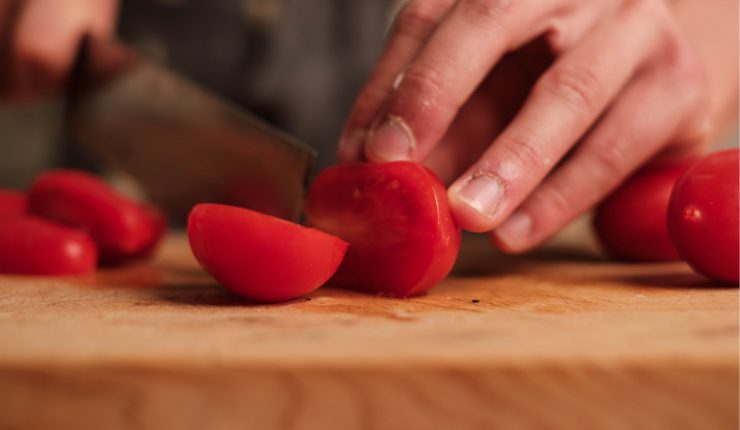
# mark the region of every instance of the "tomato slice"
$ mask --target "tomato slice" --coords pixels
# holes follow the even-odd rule
[[[685,260],[698,272],[712,279],[738,284],[740,276],[740,241],[738,229],[739,219],[739,195],[740,191],[738,167],[740,160],[738,148],[710,154],[697,162],[677,181],[671,196],[667,220],[670,236],[681,257]]]
[[[651,262],[679,260],[679,256],[669,239],[666,218],[669,200],[674,183],[689,166],[688,161],[669,165],[649,167],[637,172],[602,202],[596,209],[593,224],[599,240],[609,255],[621,260]]]
[[[32,216],[10,216],[0,220],[0,273],[31,275],[79,275],[95,271],[98,256],[97,249],[92,239],[83,232]]]
[[[313,291],[322,285],[334,274],[347,250],[347,243],[338,238],[317,230],[305,227],[271,216],[240,207],[215,204],[199,204],[194,207],[188,218],[188,235],[191,248],[200,265],[226,288],[246,298],[264,302],[275,302],[289,300]]]
[[[12,190],[0,190],[0,217],[3,217],[11,215],[20,215],[27,212],[28,200],[25,194],[21,192]]]
[[[151,213],[138,203],[118,193],[97,177],[83,172],[68,170],[55,170],[42,175],[35,180],[29,191],[29,210],[33,214],[65,224],[86,230],[98,245],[101,261],[106,264],[122,262],[141,255],[157,241],[163,230]]]
[[[433,173],[419,164],[408,162],[393,162],[378,164],[348,164],[335,166],[325,170],[314,181],[309,192],[306,209],[308,224],[339,237],[350,243],[350,248],[341,266],[331,281],[332,285],[387,295],[403,297],[419,294],[432,288],[448,275],[457,257],[461,241],[461,234],[449,210],[445,187]]]

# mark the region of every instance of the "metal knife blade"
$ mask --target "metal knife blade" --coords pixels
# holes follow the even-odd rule
[[[201,202],[216,202],[240,205],[292,220],[299,218],[307,177],[316,155],[315,150],[269,125],[231,103],[212,95],[186,79],[135,54],[118,42],[95,42],[85,38],[72,76],[66,114],[66,129],[72,142],[107,166],[131,174],[143,188],[151,200],[173,216],[184,218],[194,204]]]

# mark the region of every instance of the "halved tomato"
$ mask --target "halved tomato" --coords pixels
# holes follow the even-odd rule
[[[310,225],[346,240],[351,245],[344,260],[331,282],[332,285],[375,293],[403,297],[419,294],[432,288],[448,275],[457,257],[461,241],[461,233],[449,210],[445,187],[433,173],[421,165],[410,162],[393,162],[378,164],[345,164],[328,168],[316,178],[310,189],[306,209],[307,220]]]
[[[199,204],[194,207],[188,218],[188,235],[191,248],[196,258],[204,269],[225,287],[246,298],[266,302],[286,301],[308,293],[324,284],[334,274],[347,250],[347,243],[337,237],[275,217],[239,207],[215,204]]]

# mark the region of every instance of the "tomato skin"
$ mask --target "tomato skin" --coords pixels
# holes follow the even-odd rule
[[[449,210],[445,187],[433,173],[419,164],[408,162],[392,162],[379,164],[347,164],[335,166],[325,170],[317,177],[310,188],[306,208],[307,220],[309,224],[342,238],[351,244],[342,264],[330,283],[340,287],[399,297],[418,295],[432,288],[447,276],[457,258],[461,241],[461,233]]]
[[[134,258],[145,259],[150,258],[155,252],[167,232],[168,224],[166,216],[158,209],[152,206],[144,206],[144,208],[151,220],[151,228],[149,237],[145,244],[139,252],[133,256]]]
[[[246,298],[263,302],[278,302],[292,299],[308,293],[320,287],[334,274],[346,252],[348,244],[342,240],[329,234],[244,208],[217,204],[198,204],[192,210],[188,219],[188,236],[192,252],[203,268],[225,287]]]
[[[27,196],[21,192],[13,190],[4,190],[0,189],[0,217],[3,217],[11,215],[19,215],[27,213],[28,201]]]
[[[148,211],[136,202],[122,196],[97,177],[83,172],[70,170],[56,170],[45,173],[36,179],[29,190],[29,210],[33,214],[68,225],[86,230],[98,245],[101,262],[108,264],[122,262],[140,255],[147,247],[151,247],[158,229],[156,222]]]
[[[98,256],[96,245],[90,237],[83,232],[70,228],[33,216],[10,216],[0,220],[0,273],[28,275],[80,275],[93,272],[96,267]]]
[[[677,164],[649,167],[637,172],[597,206],[593,222],[596,234],[605,251],[611,256],[619,260],[650,262],[671,261],[679,260],[679,256],[669,238],[666,217],[671,191],[675,182],[691,163],[686,161]]]
[[[740,160],[738,148],[713,153],[700,160],[690,167],[677,182],[671,196],[667,220],[670,237],[681,257],[689,263],[695,271],[715,280],[738,284],[740,276],[740,242],[738,230],[739,216],[739,195],[740,191],[738,165]]]

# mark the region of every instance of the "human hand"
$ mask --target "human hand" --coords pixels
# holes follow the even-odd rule
[[[703,65],[676,27],[667,4],[659,0],[556,0],[545,2],[530,0],[418,0],[410,2],[398,17],[384,53],[352,109],[341,138],[338,153],[340,161],[383,161],[410,159],[423,162],[448,179],[455,179],[447,191],[451,207],[461,227],[474,232],[492,231],[494,240],[506,251],[518,252],[534,247],[604,197],[632,172],[649,160],[685,156],[702,148],[710,128]]]
[[[81,40],[85,36],[105,38],[110,37],[115,30],[117,7],[117,0],[0,0],[0,103],[21,103],[52,96],[64,88],[69,71],[74,63]]]

